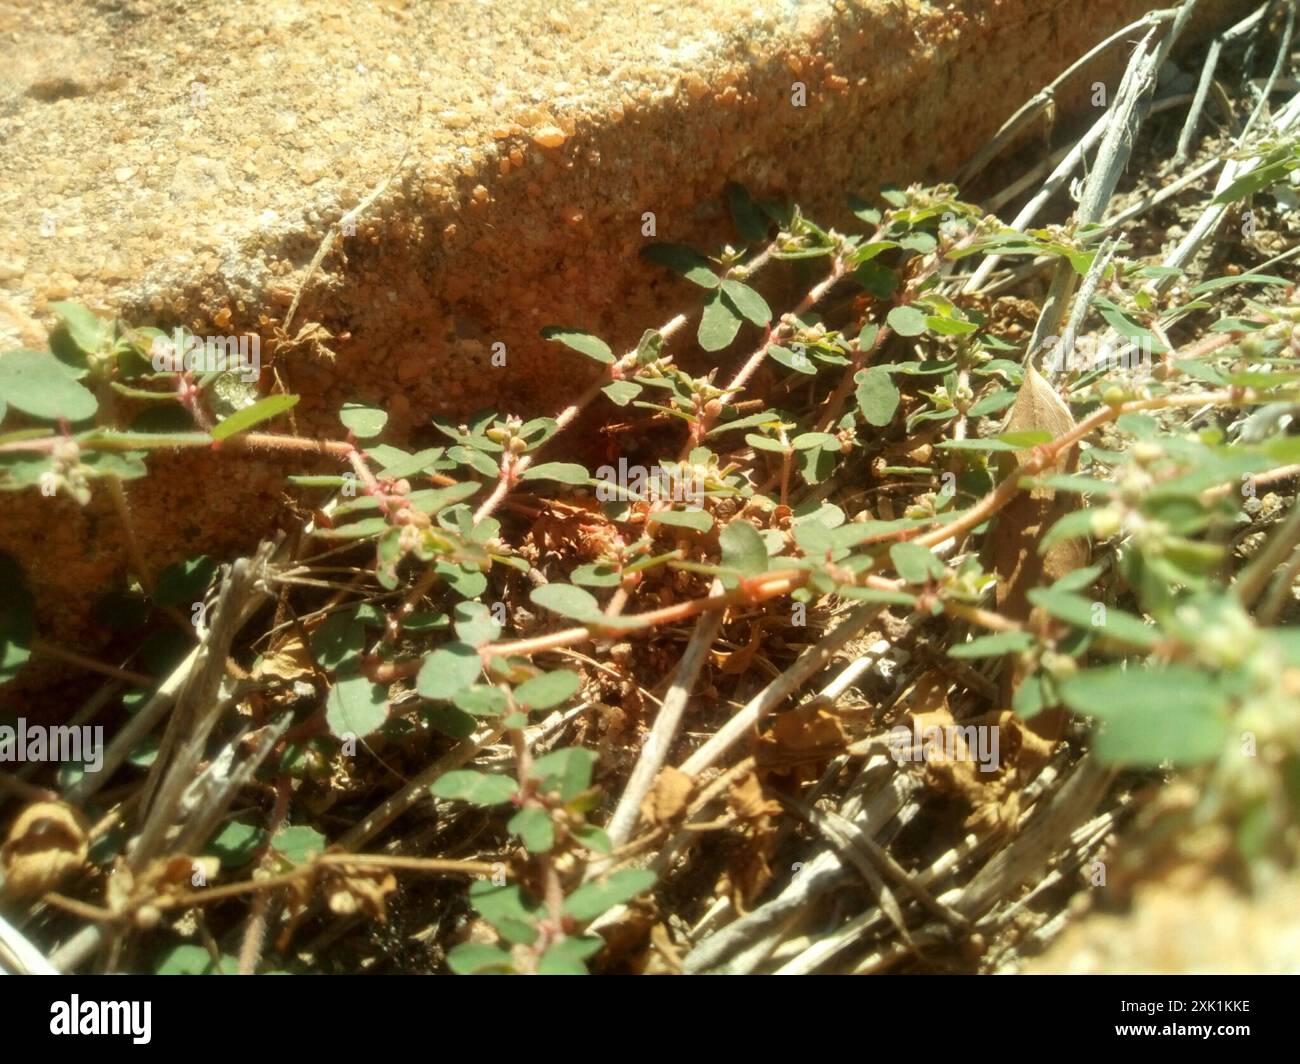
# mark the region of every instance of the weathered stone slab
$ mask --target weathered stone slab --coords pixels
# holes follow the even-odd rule
[[[761,0],[609,5],[592,0],[557,0],[541,5],[479,2],[209,3],[186,9],[156,0],[85,6],[44,0],[0,4],[0,313],[0,349],[42,341],[50,302],[71,297],[139,323],[258,335],[288,388],[304,396],[296,413],[299,432],[340,434],[334,411],[346,400],[382,403],[398,438],[425,425],[431,413],[462,413],[486,404],[527,414],[558,409],[593,367],[537,338],[540,326],[562,321],[623,347],[685,305],[689,292],[637,258],[652,213],[656,238],[708,246],[732,239],[720,193],[731,179],[762,195],[789,195],[821,222],[845,224],[847,193],[871,194],[881,183],[950,177],[1013,110],[1090,46],[1154,5],[1133,0],[964,0],[952,3]],[[152,459],[155,474],[130,493],[145,552],[158,566],[201,552],[223,555],[246,548],[271,526],[280,500],[279,467],[272,462],[204,453]],[[0,548],[19,559],[38,598],[42,632],[89,645],[88,607],[126,568],[115,515],[102,497],[86,508],[30,493],[0,497]],[[318,321],[333,335],[331,360],[309,344],[277,348],[276,331],[327,230],[393,171],[405,152],[408,163],[311,279],[290,330]],[[1057,106],[1063,117],[1098,78],[1114,80],[1122,48],[1076,81]],[[1241,3],[1205,0],[1202,25],[1222,25]],[[506,367],[491,366],[492,344],[505,344]]]

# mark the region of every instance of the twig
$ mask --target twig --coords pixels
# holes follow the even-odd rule
[[[710,648],[720,629],[724,615],[723,611],[713,611],[700,617],[682,656],[670,687],[617,806],[605,829],[615,849],[627,842],[636,823],[640,808],[668,754],[672,742],[677,733],[685,708]],[[595,874],[597,866],[594,862],[588,876]],[[715,581],[714,594],[718,593],[721,585]]]
[[[958,172],[956,183],[961,186],[969,184],[1024,127],[1040,111],[1052,103],[1057,89],[1074,74],[1088,65],[1091,61],[1117,43],[1126,40],[1134,31],[1147,27],[1155,27],[1175,17],[1179,11],[1176,7],[1149,12],[1141,18],[1121,28],[1094,46],[1018,109],[1002,126],[992,139]]]

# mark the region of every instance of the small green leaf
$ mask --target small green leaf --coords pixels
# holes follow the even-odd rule
[[[712,292],[706,299],[698,330],[698,342],[705,351],[713,352],[723,350],[733,342],[739,330],[742,319],[738,311],[723,292]]]
[[[490,610],[484,604],[474,601],[458,603],[453,610],[453,625],[459,639],[466,644],[476,648],[494,640],[500,635],[502,628],[494,619]]]
[[[279,415],[296,405],[300,396],[279,394],[266,397],[236,412],[216,425],[211,431],[211,438],[218,441],[225,440],[258,424]]]
[[[444,448],[429,448],[410,455],[393,453],[391,457],[380,458],[381,452],[387,456],[387,452],[380,451],[382,446],[368,448],[369,455],[382,463],[379,474],[382,478],[395,480],[412,477],[419,473],[430,471],[444,454]]]
[[[705,511],[698,509],[688,508],[683,510],[667,510],[655,512],[649,515],[648,519],[653,522],[659,524],[690,529],[699,532],[706,532],[713,527],[714,520],[712,515]]]
[[[887,316],[887,324],[897,334],[904,337],[913,337],[922,335],[927,330],[927,322],[926,317],[922,312],[911,306],[900,306],[892,309]]]
[[[356,403],[345,403],[339,414],[340,421],[359,439],[368,439],[376,437],[382,432],[388,420],[388,414],[380,409]]]
[[[608,398],[618,406],[625,406],[640,395],[643,390],[641,385],[629,380],[619,380],[604,386],[601,390]]]
[[[674,271],[696,284],[706,288],[717,288],[720,282],[707,259],[688,247],[664,243],[646,245],[641,251],[641,256],[649,261]]]
[[[581,686],[581,677],[572,670],[562,669],[536,676],[517,687],[514,692],[516,702],[531,709],[547,709],[567,701]]]
[[[867,423],[876,427],[883,427],[892,421],[900,401],[900,394],[892,379],[891,374],[883,367],[876,366],[861,371],[854,377],[857,384],[855,397]]]
[[[303,865],[314,855],[319,855],[325,851],[327,844],[325,836],[309,826],[301,825],[291,825],[281,829],[272,839],[272,847],[293,865]]]
[[[588,974],[585,961],[599,952],[604,947],[604,940],[597,936],[584,936],[580,937],[569,937],[550,946],[539,960],[537,970],[539,975],[569,975],[576,976]]]
[[[577,567],[570,575],[570,579],[577,584],[594,587],[610,587],[619,585],[621,581],[621,576],[617,566],[609,563],[594,563]]]
[[[457,692],[452,697],[452,701],[455,706],[465,712],[478,717],[498,717],[510,707],[506,694],[495,686],[479,684]]]
[[[469,975],[493,973],[501,974],[512,973],[514,969],[511,954],[499,947],[473,942],[465,942],[454,947],[447,953],[447,963],[452,972],[459,975]]]
[[[607,833],[602,829],[593,825],[584,825],[573,830],[572,834],[583,846],[596,853],[607,854],[611,853],[613,849],[612,841]]]
[[[1073,539],[1087,538],[1091,535],[1093,518],[1098,511],[1091,509],[1083,509],[1069,512],[1057,521],[1039,541],[1037,550],[1040,555],[1044,554],[1057,542]]]
[[[458,740],[467,738],[475,732],[478,726],[473,716],[448,703],[440,703],[424,707],[420,712],[421,717],[435,730],[442,734]]]
[[[809,450],[815,448],[819,448],[823,450],[839,450],[839,438],[829,433],[821,432],[806,432],[798,435],[791,440],[791,447],[797,451]]]
[[[232,820],[214,837],[208,845],[205,852],[217,857],[224,868],[237,868],[245,866],[251,861],[266,839],[266,831],[259,827],[239,820]]]
[[[373,683],[364,675],[355,675],[338,680],[329,692],[326,702],[326,720],[332,734],[341,738],[347,736],[363,737],[374,732],[386,722],[388,710],[387,688],[383,685]]]
[[[767,348],[767,354],[781,365],[796,372],[806,375],[815,375],[817,370],[801,345],[797,345],[796,349],[790,349],[774,344],[769,344]]]
[[[889,552],[891,561],[902,579],[913,584],[925,583],[934,578],[941,578],[946,570],[944,565],[929,549],[917,544],[905,541],[893,545]]]
[[[455,770],[443,774],[430,787],[431,794],[435,797],[451,800],[465,801],[475,805],[489,807],[508,802],[519,789],[516,781],[504,775],[467,770]]]
[[[567,898],[563,907],[566,914],[583,923],[589,922],[615,906],[626,902],[652,887],[656,878],[653,872],[645,869],[625,869],[614,873],[604,880],[598,880],[585,884]]]
[[[730,279],[722,282],[722,291],[744,318],[761,327],[768,325],[772,318],[771,309],[760,293],[744,283]]]
[[[110,337],[112,323],[99,317],[82,305],[72,302],[56,302],[49,305],[59,318],[73,342],[85,355],[97,354]]]
[[[0,355],[0,394],[8,405],[34,417],[50,420],[66,419],[71,422],[82,421],[94,415],[99,406],[96,397],[74,379],[72,371],[50,353],[18,348]]]
[[[519,836],[525,847],[530,853],[541,853],[549,851],[555,844],[555,833],[552,819],[546,810],[534,807],[523,808],[511,818],[507,824],[507,830]]]
[[[597,756],[596,752],[580,747],[567,747],[543,756],[532,763],[531,776],[541,781],[543,791],[558,790],[562,801],[570,801],[589,788]]]
[[[527,902],[518,884],[497,885],[489,880],[479,880],[472,884],[469,893],[471,903],[485,921],[495,928],[508,943],[529,945],[537,940],[538,909]]]
[[[747,576],[765,572],[768,568],[768,556],[765,545],[760,535],[751,523],[741,518],[733,521],[724,528],[719,537],[722,566],[737,570]]]
[[[1087,670],[1064,679],[1061,684],[1062,699],[1072,710],[1100,718],[1104,723],[1095,743],[1098,756],[1107,763],[1152,767],[1167,760],[1179,766],[1209,762],[1223,751],[1230,737],[1230,724],[1225,711],[1226,698],[1208,676],[1189,666],[1173,665],[1156,669],[1110,667]]]
[[[156,975],[181,976],[234,974],[239,970],[238,958],[224,955],[220,959],[219,969],[205,946],[181,943],[164,955],[155,969]]]
[[[600,618],[601,610],[595,597],[580,588],[569,585],[554,583],[533,589],[530,594],[530,598],[533,603],[563,616],[585,621]]]
[[[1055,617],[1081,628],[1143,648],[1153,648],[1159,641],[1162,635],[1157,628],[1146,624],[1139,618],[1118,608],[1095,602],[1083,596],[1050,588],[1039,588],[1028,591],[1029,601]]]
[[[416,689],[422,697],[434,700],[446,700],[475,683],[481,674],[481,660],[477,649],[465,643],[449,643],[425,657],[417,676]]]
[[[1009,631],[976,638],[967,643],[954,646],[948,652],[951,657],[961,659],[970,659],[1000,656],[1004,654],[1028,650],[1035,642],[1028,633],[1017,631]]]
[[[520,477],[521,481],[540,480],[547,480],[572,485],[586,485],[592,477],[585,466],[575,463],[551,462],[529,467]]]
[[[645,366],[659,359],[665,342],[662,334],[656,329],[646,329],[637,344],[636,353],[636,362],[638,366]]]
[[[337,669],[346,662],[354,659],[362,651],[365,641],[365,625],[356,618],[354,611],[339,611],[328,615],[310,635],[310,646],[312,654],[321,666],[327,669]]]
[[[615,360],[612,350],[603,340],[591,334],[578,330],[561,326],[549,326],[541,330],[541,336],[545,339],[558,342],[602,364],[612,364]]]
[[[158,575],[154,589],[153,600],[156,604],[169,607],[189,607],[194,602],[202,599],[218,569],[217,562],[204,554],[194,558],[168,565]]]
[[[492,478],[497,476],[499,471],[497,462],[487,454],[473,448],[465,446],[453,446],[448,451],[448,457],[459,464],[466,465],[486,477]]]

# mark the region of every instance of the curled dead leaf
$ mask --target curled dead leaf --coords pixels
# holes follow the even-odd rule
[[[253,678],[258,681],[274,678],[288,681],[311,677],[315,671],[311,655],[299,636],[295,633],[290,633],[259,659],[253,670]]]
[[[728,805],[739,819],[746,821],[761,821],[769,817],[780,813],[781,807],[779,802],[765,797],[762,786],[756,774],[751,771],[731,784],[728,793]]]
[[[657,775],[650,791],[642,802],[640,810],[642,819],[652,827],[667,826],[679,820],[685,813],[694,789],[694,781],[691,776],[672,766],[666,766]]]
[[[849,740],[839,716],[822,702],[815,700],[776,716],[770,729],[760,737],[754,760],[765,775],[792,777],[799,783],[816,777],[825,763],[845,750]]]
[[[52,889],[67,876],[84,865],[88,851],[88,825],[78,810],[61,802],[38,802],[25,808],[14,821],[6,841],[0,848],[0,865],[4,872],[3,893],[12,898],[34,897]]]
[[[1058,542],[1041,555],[1037,552],[1040,539],[1059,519],[1075,507],[1075,496],[1057,493],[1044,487],[1021,492],[998,516],[996,529],[990,540],[992,566],[998,577],[996,600],[1001,613],[1022,621],[1029,617],[1028,590],[1051,583],[1088,562],[1087,542],[1076,538]],[[1069,407],[1047,380],[1032,367],[1028,368],[1005,427],[1006,432],[1047,431],[1055,440],[1071,431],[1077,425]],[[1032,450],[1008,454],[1001,462],[1000,474],[1006,478],[1030,458]],[[1057,471],[1073,472],[1077,465],[1078,449],[1071,446],[1058,458]]]
[[[997,575],[995,597],[999,612],[1041,631],[1047,620],[1041,609],[1031,609],[1027,596],[1032,589],[1046,586],[1089,563],[1090,551],[1087,540],[1079,538],[1058,541],[1041,554],[1037,548],[1041,539],[1058,521],[1076,507],[1077,496],[1042,488],[1021,492],[999,514],[993,535],[989,538],[985,561]],[[1068,405],[1045,378],[1030,365],[1004,428],[1007,432],[1048,431],[1055,440],[1071,431],[1077,424]],[[1015,658],[1004,665],[1000,687],[1000,707],[1010,706],[1017,688],[1024,678],[1024,667]],[[1030,727],[1054,743],[1063,732],[1064,711],[1051,710],[1039,714]],[[1009,476],[1031,456],[1031,450],[1003,456],[999,472],[1004,477]],[[1079,450],[1071,446],[1059,456],[1055,472],[1073,473],[1077,467]]]

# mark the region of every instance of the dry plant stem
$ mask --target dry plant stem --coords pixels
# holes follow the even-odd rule
[[[1129,207],[1107,218],[1102,225],[1101,234],[1110,234],[1124,224],[1165,202],[1199,181],[1213,171],[1220,163],[1220,159],[1212,158],[1182,175],[1158,191],[1146,197]]]
[[[1024,229],[1051,199],[1083,160],[1084,156],[1105,133],[1107,126],[1107,117],[1102,115],[1075,145],[1049,176],[1043,186],[1016,216],[1010,224],[1011,228]],[[982,288],[1001,260],[1001,256],[991,255],[985,259],[961,288],[962,294],[971,294]]]
[[[65,792],[65,800],[74,805],[83,803],[102,788],[138,745],[170,710],[177,696],[198,664],[203,644],[194,648],[158,688],[146,703],[130,717],[105,748],[101,771],[97,773],[86,773]],[[235,621],[236,629],[241,628],[266,599],[265,592],[253,591],[240,601],[238,615]],[[213,638],[210,628],[205,640]]]
[[[834,628],[801,654],[785,672],[756,695],[704,744],[681,764],[680,770],[695,777],[713,765],[735,745],[748,735],[759,722],[814,675],[826,667],[840,650],[876,617],[884,607],[876,603],[867,603],[854,608]]]
[[[1069,834],[1074,824],[1089,814],[1107,788],[1112,774],[1098,768],[1090,758],[1080,762],[1043,812],[1037,802],[1022,818],[1016,835],[1005,849],[995,854],[972,879],[980,881],[981,891],[968,893],[969,887],[954,887],[936,899],[972,921],[978,920],[996,899],[1010,893],[1019,882],[1041,869],[1063,836]],[[816,970],[870,930],[882,916],[878,908],[859,915],[830,934],[808,941],[805,949],[777,969],[777,974],[807,974]],[[928,888],[938,877],[955,871],[962,859],[969,859],[988,847],[988,840],[973,836],[914,877]],[[914,942],[950,940],[951,928],[943,924],[929,924],[912,934]],[[1001,860],[1011,850],[1016,856],[1010,861]]]
[[[629,839],[636,824],[640,808],[667,756],[670,746],[677,734],[684,711],[709,650],[721,627],[724,613],[718,609],[700,617],[680,661],[671,685],[613,815],[605,828],[615,850],[624,845]],[[714,594],[721,586],[715,582]]]
[[[402,154],[397,163],[386,177],[356,206],[341,217],[337,227],[331,227],[319,246],[308,267],[302,281],[298,286],[284,319],[282,329],[287,334],[297,310],[304,291],[340,233],[347,227],[350,221],[353,225],[367,211],[400,173],[409,155],[414,142],[414,132],[408,138]],[[413,122],[417,121],[423,108],[423,99],[417,101],[417,107]]]
[[[253,900],[238,958],[238,974],[249,975],[254,973],[261,958],[265,937],[270,898],[269,894],[259,894]],[[267,842],[261,857],[261,864],[265,865],[270,848],[269,844],[283,825],[287,816],[292,793],[290,777],[282,776],[276,781],[276,799],[267,823]]]
[[[289,872],[273,876],[208,887],[198,891],[183,891],[161,894],[149,900],[151,905],[162,910],[191,908],[253,893],[277,890],[316,876],[322,868],[381,868],[430,874],[484,877],[500,874],[500,866],[489,862],[363,854],[327,853],[318,855],[309,862]],[[129,914],[118,913],[49,891],[45,896],[46,901],[86,919],[102,923],[126,921]]]
[[[1094,259],[1075,299],[1071,314],[1059,343],[1060,359],[1053,365],[1047,366],[1047,380],[1051,380],[1058,374],[1068,369],[1070,354],[1089,311],[1099,284],[1118,246],[1118,240],[1113,240],[1101,248]]]
[[[1243,139],[1252,131],[1268,105],[1269,97],[1285,65],[1290,59],[1290,49],[1294,28],[1296,13],[1296,0],[1285,0],[1286,21],[1281,41],[1276,56],[1274,65],[1260,94],[1260,98],[1248,119],[1241,135]]]
[[[1135,50],[1106,118],[1107,128],[1074,219],[1079,226],[1099,222],[1126,166],[1141,120],[1138,108],[1155,84],[1156,73],[1166,51],[1194,4],[1193,0],[1185,5],[1173,27],[1160,47],[1147,51],[1156,30],[1151,30]],[[1028,346],[1028,357],[1032,357],[1059,328],[1074,290],[1078,276],[1070,262],[1063,260],[1057,266],[1053,281]]]
[[[103,663],[78,652],[63,648],[38,637],[31,641],[30,649],[32,653],[62,661],[138,687],[147,688],[155,684],[155,678],[129,670]]]
[[[1062,437],[1034,449],[1033,455],[1016,472],[957,519],[925,533],[913,536],[907,530],[882,536],[882,543],[910,539],[923,546],[935,547],[949,540],[955,541],[1002,509],[1019,492],[1021,479],[1038,475],[1052,466],[1062,452],[1102,425],[1128,412],[1191,406],[1256,403],[1257,399],[1249,390],[1203,393],[1190,396],[1166,396],[1103,407]],[[610,631],[614,634],[622,634],[680,620],[733,605],[757,603],[785,595],[807,583],[806,570],[790,570],[767,573],[728,595],[691,600],[624,618],[637,625]],[[599,634],[599,625],[575,627],[524,640],[485,645],[479,649],[481,657],[516,654],[527,655],[584,642]],[[376,664],[369,673],[376,682],[387,682],[416,673],[420,665],[418,661]],[[868,576],[865,585],[883,590],[897,590],[902,583]]]
[[[382,803],[345,833],[337,842],[343,849],[353,849],[364,845],[420,800],[428,796],[428,787],[446,772],[466,764],[484,748],[496,742],[505,731],[500,726],[489,726],[459,742]]]
[[[992,140],[981,149],[958,173],[956,184],[964,186],[985,169],[989,162],[1043,109],[1052,103],[1056,91],[1064,82],[1113,45],[1127,39],[1134,31],[1147,27],[1154,27],[1175,17],[1179,11],[1176,7],[1149,12],[1141,18],[1123,27],[1093,47],[1023,105],[1002,126]]]
[[[1175,165],[1181,165],[1188,157],[1191,143],[1211,85],[1214,79],[1214,73],[1223,47],[1238,37],[1243,36],[1257,25],[1272,4],[1272,0],[1267,0],[1256,11],[1214,39],[1209,47],[1193,102],[1180,135],[1173,161]]]
[[[211,628],[198,649],[198,662],[177,696],[176,710],[163,737],[157,757],[143,787],[144,819],[128,858],[129,867],[138,872],[158,853],[167,830],[175,821],[181,798],[195,777],[208,737],[228,702],[221,694],[227,658],[239,625],[243,603],[252,596],[269,551],[269,544],[264,544],[255,560],[240,559],[232,565],[214,607]]]
[[[769,347],[785,333],[784,327],[773,331],[742,365],[729,384],[721,398],[724,402],[744,388],[765,358]],[[828,275],[810,289],[791,313],[796,316],[803,316],[816,305],[844,275],[844,261],[839,255],[835,255]],[[709,419],[703,420],[703,429],[707,431]]]
[[[132,569],[146,595],[152,597],[154,589],[154,582],[150,568],[141,548],[135,532],[128,501],[120,478],[115,475],[110,475],[105,478],[112,503],[121,524]]]
[[[1193,259],[1204,243],[1219,225],[1230,205],[1210,203],[1184,239],[1163,261],[1162,266],[1181,269]],[[1215,195],[1222,193],[1235,179],[1253,171],[1258,165],[1258,159],[1240,160],[1228,158],[1215,188]],[[1300,94],[1296,94],[1277,115],[1273,124],[1278,134],[1285,135],[1300,123]],[[1173,276],[1156,278],[1151,284],[1152,291],[1163,292],[1173,283]],[[1241,149],[1245,136],[1237,138],[1235,147]]]
[[[604,630],[599,623],[563,629],[546,635],[508,642],[483,644],[478,653],[486,661],[496,656],[529,655],[569,646],[607,635],[618,636],[690,618],[704,612],[725,609],[731,606],[756,604],[788,594],[805,583],[808,575],[806,570],[789,569],[770,572],[753,578],[736,590],[722,595],[689,600],[622,618],[623,622],[636,622]],[[419,672],[420,660],[374,665],[369,673],[376,682],[387,682]],[[897,590],[898,582],[872,578],[872,584],[886,590]]]
[[[1195,95],[1183,126],[1172,162],[1177,166],[1184,164],[1187,160],[1194,135],[1210,89],[1223,45],[1223,39],[1221,35],[1211,42],[1204,62]]]

